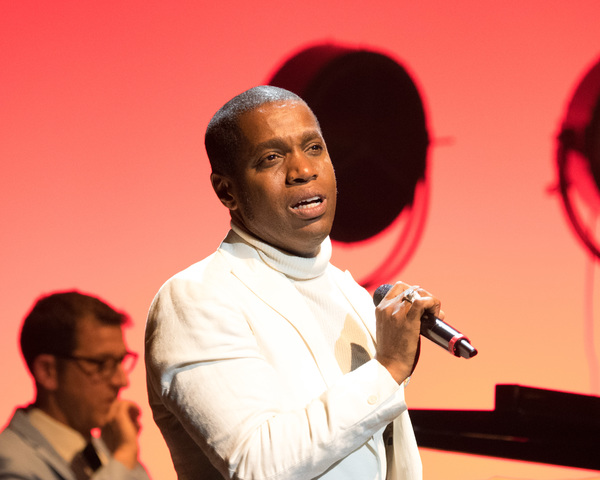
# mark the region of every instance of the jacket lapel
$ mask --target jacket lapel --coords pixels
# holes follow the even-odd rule
[[[241,243],[229,244],[236,249],[248,249],[240,259],[237,255],[228,257],[232,268],[231,272],[235,276],[263,302],[269,306],[291,324],[303,339],[318,367],[326,384],[331,385],[342,373],[333,355],[327,347],[323,338],[323,333],[310,309],[301,295],[287,278],[282,274],[264,265],[255,252],[253,248]]]
[[[374,303],[369,299],[370,295],[354,280],[350,272],[346,271],[342,274],[334,276],[336,282],[341,292],[342,292],[369,333],[376,346]]]
[[[60,478],[67,480],[76,480],[64,459],[59,455],[45,438],[40,433],[36,428],[32,426],[24,409],[17,409],[8,427],[21,437],[25,443],[29,444],[46,463],[48,466],[58,474]]]

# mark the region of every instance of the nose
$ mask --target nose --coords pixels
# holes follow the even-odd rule
[[[303,152],[293,152],[288,159],[288,166],[286,180],[287,184],[299,184],[306,183],[317,178],[317,168],[315,160],[312,159]]]
[[[129,385],[128,375],[124,368],[122,364],[118,363],[110,379],[111,384],[117,388],[123,388]]]

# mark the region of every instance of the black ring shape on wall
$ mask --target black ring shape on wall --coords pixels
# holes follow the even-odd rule
[[[588,250],[596,257],[600,259],[600,239],[596,238],[596,225],[588,225],[591,218],[597,218],[600,212],[600,61],[599,59],[580,81],[570,101],[560,132],[556,159],[560,192],[567,217],[573,229]]]

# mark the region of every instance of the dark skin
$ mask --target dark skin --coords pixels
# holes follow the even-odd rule
[[[376,359],[385,366],[398,383],[403,382],[412,373],[416,356],[422,315],[426,311],[441,319],[445,318],[441,309],[441,304],[439,300],[424,289],[417,287],[413,287],[418,294],[412,303],[405,299],[402,294],[412,286],[402,282],[397,282],[376,308],[376,325],[377,347]]]
[[[232,223],[267,243],[286,252],[303,257],[317,256],[321,244],[331,231],[336,205],[336,187],[334,169],[318,124],[310,109],[303,102],[287,101],[265,104],[241,116],[239,124],[246,141],[239,158],[238,169],[234,177],[211,173],[212,186],[221,201],[230,211]],[[376,308],[377,336],[376,358],[400,384],[412,373],[420,331],[420,319],[425,310],[443,319],[439,300],[423,289],[417,288],[419,294],[412,304],[402,298],[402,292],[409,288],[408,284],[398,281]]]
[[[213,173],[211,177],[213,187],[223,204],[229,209],[233,223],[269,244],[289,253],[304,257],[313,257],[318,253],[321,243],[329,234],[335,213],[336,197],[336,186],[334,170],[318,125],[312,113],[302,102],[279,102],[264,105],[241,116],[239,125],[246,139],[240,155],[235,178]]]

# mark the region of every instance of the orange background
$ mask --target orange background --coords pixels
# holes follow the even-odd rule
[[[228,215],[211,190],[202,134],[210,117],[223,102],[250,86],[265,83],[284,60],[304,47],[328,41],[380,51],[398,60],[411,73],[424,99],[433,144],[429,151],[430,203],[426,227],[417,250],[398,278],[424,286],[442,299],[448,322],[468,335],[480,352],[473,360],[454,359],[433,344],[425,343],[420,363],[406,394],[411,408],[493,409],[495,383],[513,383],[600,396],[598,372],[586,345],[600,346],[594,303],[583,294],[594,287],[595,264],[570,229],[554,186],[556,137],[574,88],[600,55],[600,3],[596,0],[477,0],[363,1],[341,0],[195,2],[191,1],[48,1],[6,0],[0,2],[0,213],[2,228],[0,288],[2,307],[0,418],[8,420],[15,405],[28,403],[34,393],[16,344],[22,319],[39,294],[74,288],[99,295],[132,316],[136,325],[126,333],[131,349],[142,352],[145,314],[155,292],[169,276],[212,252],[228,230]],[[595,472],[422,449],[426,480],[467,480],[499,478],[565,479],[598,477]],[[169,455],[147,406],[143,363],[138,365],[124,394],[143,406],[142,459],[155,479],[175,479]],[[381,251],[357,256],[334,255],[334,263],[359,273],[378,261]],[[586,325],[586,311],[591,309],[594,320]]]

